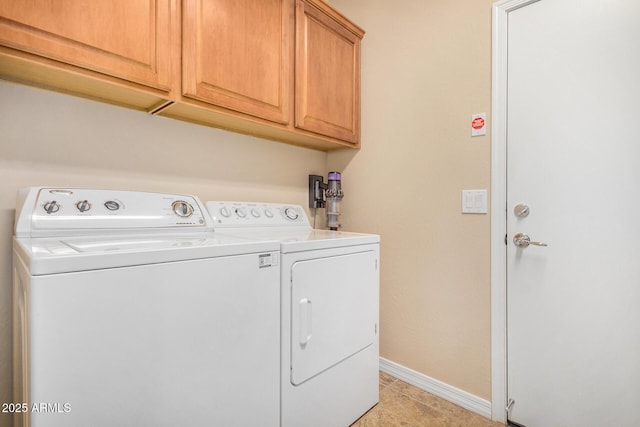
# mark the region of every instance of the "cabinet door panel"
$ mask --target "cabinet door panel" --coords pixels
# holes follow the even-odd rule
[[[361,37],[339,23],[327,14],[306,1],[298,0],[296,20],[296,53],[295,98],[296,104],[295,127],[333,137],[357,144],[360,138],[360,51]]]
[[[174,0],[70,0],[62,1],[40,0],[11,0],[0,2],[0,44],[41,56],[163,90],[169,90],[170,70],[171,7]]]
[[[185,0],[183,14],[183,95],[240,112],[285,124],[289,121],[289,103],[291,66],[293,19],[292,2],[288,0]]]

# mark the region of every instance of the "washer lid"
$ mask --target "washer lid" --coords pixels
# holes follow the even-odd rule
[[[279,243],[274,241],[256,241],[228,236],[219,236],[212,233],[196,233],[189,235],[154,235],[87,237],[47,238],[14,238],[14,252],[26,265],[32,275],[52,274],[151,264],[247,254],[256,254],[256,265],[262,267],[278,265],[277,254],[265,260],[264,254],[279,251]]]

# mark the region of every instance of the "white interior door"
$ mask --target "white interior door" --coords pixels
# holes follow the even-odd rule
[[[637,132],[640,113],[640,3],[636,0],[541,0],[511,12],[508,20],[507,199],[507,331],[508,397],[514,400],[508,419],[528,427],[640,426],[640,137]],[[516,232],[549,245],[518,248],[513,241]],[[529,206],[528,215],[517,216],[513,211],[518,204]]]

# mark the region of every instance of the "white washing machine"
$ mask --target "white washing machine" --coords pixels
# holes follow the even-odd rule
[[[84,189],[30,188],[19,194],[14,243],[14,399],[15,425],[36,427],[191,426],[279,426],[280,304],[279,243],[247,240],[214,234],[210,217],[197,197],[183,195]]]
[[[379,401],[379,337],[378,333],[379,305],[379,236],[374,235],[312,229],[304,210],[299,206],[259,203],[235,202],[208,202],[207,207],[213,219],[217,232],[251,240],[280,240],[281,262],[282,345],[281,350],[281,418],[283,427],[347,427]]]

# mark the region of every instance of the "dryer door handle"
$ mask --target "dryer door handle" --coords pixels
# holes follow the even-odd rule
[[[305,348],[312,336],[312,302],[309,298],[304,298],[299,301],[299,343],[301,347]]]

